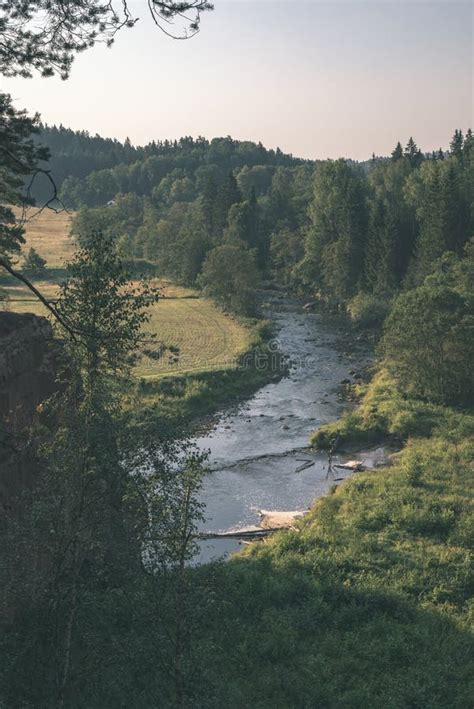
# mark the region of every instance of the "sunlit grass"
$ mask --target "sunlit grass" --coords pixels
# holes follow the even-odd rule
[[[153,337],[146,349],[152,354],[140,356],[135,372],[139,378],[154,379],[169,375],[179,375],[229,369],[235,367],[238,358],[251,344],[251,330],[218,309],[212,301],[198,297],[200,292],[164,280],[159,283],[162,297],[152,308],[147,330]],[[44,277],[33,282],[47,300],[55,300],[58,294],[58,281],[64,275],[61,271],[65,262],[73,256],[75,245],[69,234],[71,215],[46,210],[25,224],[26,251],[32,246],[47,262],[47,271]],[[15,312],[48,315],[47,310],[26,286],[10,281],[3,286],[10,300],[2,307]],[[160,350],[160,344],[165,346],[162,356],[158,358],[155,353]]]
[[[25,230],[25,244],[22,250],[26,253],[30,248],[34,248],[47,262],[47,268],[52,269],[62,268],[65,262],[72,257],[75,247],[74,241],[69,233],[73,214],[64,211],[59,213],[46,209],[35,216],[36,209],[30,208],[26,213],[27,220],[24,226]],[[16,210],[17,218],[21,217],[21,210]]]

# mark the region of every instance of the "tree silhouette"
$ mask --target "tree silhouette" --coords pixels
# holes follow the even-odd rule
[[[103,2],[96,0],[15,0],[4,0],[0,5],[0,75],[30,77],[35,70],[43,76],[58,74],[64,79],[68,77],[74,57],[78,53],[99,43],[113,44],[116,33],[125,27],[133,27],[139,18],[132,13],[127,0],[110,0]],[[148,10],[154,24],[167,35],[177,39],[186,39],[196,34],[199,30],[201,12],[214,9],[207,0],[147,0]]]

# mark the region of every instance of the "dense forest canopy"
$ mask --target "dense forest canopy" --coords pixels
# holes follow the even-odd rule
[[[474,142],[472,131],[456,129],[448,149],[423,154],[412,137],[404,147],[399,141],[389,157],[374,157],[363,164],[348,160],[305,161],[263,147],[261,143],[241,142],[228,138],[207,139],[186,137],[176,141],[153,142],[140,148],[62,129],[44,128],[41,136],[61,164],[61,200],[76,211],[72,231],[79,236],[95,228],[114,238],[126,258],[152,262],[161,274],[183,284],[201,288],[227,310],[248,314],[255,310],[252,293],[259,283],[271,282],[348,313],[357,323],[380,326],[393,307],[384,346],[401,377],[407,366],[405,386],[409,387],[417,365],[409,359],[410,347],[395,346],[406,365],[394,355],[397,326],[402,336],[411,325],[430,351],[441,348],[436,358],[421,357],[419,346],[414,355],[423,369],[414,388],[419,394],[443,401],[469,401],[473,393],[472,378],[466,374],[466,357],[472,344],[472,308],[467,281],[445,284],[441,297],[429,277],[439,269],[439,262],[447,253],[459,265],[473,259],[469,241],[474,234]],[[415,318],[416,311],[446,323],[445,336],[436,328],[425,329]],[[447,347],[455,333],[459,348]],[[442,367],[451,373],[438,382]],[[94,153],[90,161],[81,162],[82,157]]]

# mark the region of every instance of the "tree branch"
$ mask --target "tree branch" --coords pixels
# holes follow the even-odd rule
[[[74,331],[50,302],[48,302],[38,289],[21,273],[13,269],[6,259],[0,257],[0,266],[4,268],[11,276],[25,284],[30,291],[34,294],[53,316],[69,334],[73,340],[76,340],[76,335]]]

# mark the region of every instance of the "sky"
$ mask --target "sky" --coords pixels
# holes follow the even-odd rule
[[[147,14],[146,0],[133,0],[129,7],[141,19],[133,29],[122,29],[112,49],[100,45],[78,56],[67,82],[57,78],[1,79],[1,89],[11,94],[17,107],[40,112],[44,121],[123,140],[128,136],[134,144],[186,135],[211,137],[228,135],[241,140],[253,140],[307,158],[348,157],[360,160],[389,153],[399,139],[404,144],[412,134],[423,151],[448,145],[454,129],[473,127],[474,3],[470,1],[396,0],[214,0],[215,10],[202,16],[200,34],[186,42],[171,40],[155,27]]]

